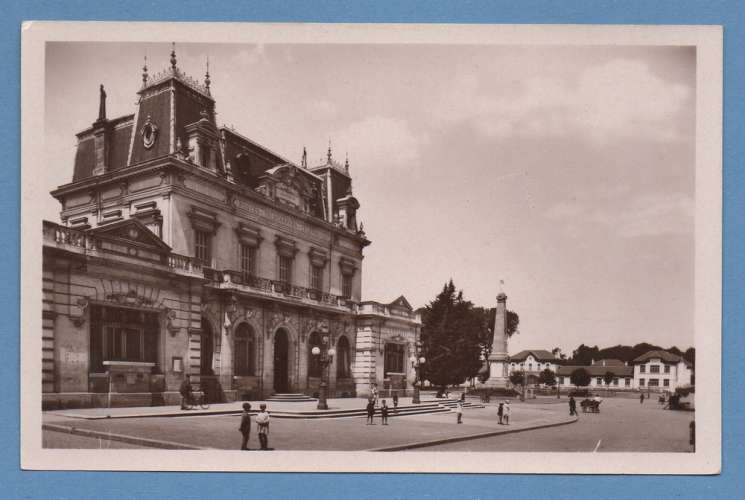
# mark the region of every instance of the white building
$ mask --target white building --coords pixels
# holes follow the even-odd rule
[[[693,385],[693,374],[692,365],[680,356],[661,350],[655,350],[643,354],[632,361],[634,380],[634,387],[641,390],[664,391],[674,391],[678,386]]]
[[[527,376],[527,382],[530,384],[537,384],[541,372],[548,369],[556,374],[558,367],[558,360],[551,352],[544,350],[524,350],[509,357],[509,374],[518,371],[524,371]]]
[[[633,367],[628,365],[622,361],[615,359],[602,359],[594,362],[589,366],[570,365],[560,366],[557,372],[557,383],[561,386],[566,386],[571,385],[570,377],[572,372],[577,369],[581,368],[587,371],[591,378],[590,383],[586,388],[594,389],[632,390],[635,386],[633,379]],[[605,374],[610,373],[614,376],[609,382],[605,382]]]

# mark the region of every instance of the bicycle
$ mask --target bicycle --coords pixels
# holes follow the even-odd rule
[[[203,391],[193,391],[189,399],[186,403],[186,406],[188,410],[194,409],[198,406],[202,409],[208,409],[210,405],[207,400],[206,395]]]

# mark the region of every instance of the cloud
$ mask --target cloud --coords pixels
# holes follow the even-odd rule
[[[607,207],[597,208],[588,203],[570,202],[561,202],[549,208],[544,214],[547,218],[564,223],[567,231],[574,234],[578,232],[578,223],[584,223],[584,228],[593,225],[608,228],[622,238],[630,238],[676,234],[689,234],[693,232],[695,204],[690,195],[679,193],[672,194],[659,194],[638,196],[617,207]]]
[[[391,166],[406,166],[415,167],[420,163],[421,149],[422,144],[427,140],[426,136],[414,132],[406,121],[402,119],[380,116],[372,116],[354,123],[332,135],[335,149],[341,148],[349,152],[351,161],[354,166],[354,158],[359,158],[368,165],[379,163]]]
[[[679,123],[681,111],[690,105],[692,90],[684,85],[667,82],[653,74],[644,62],[627,59],[614,59],[604,64],[586,69],[575,81],[543,76],[527,79],[517,95],[507,96],[490,93],[486,82],[480,82],[472,75],[457,77],[446,95],[435,103],[434,114],[443,123],[468,122],[479,135],[491,138],[529,137],[548,138],[578,137],[599,145],[624,137],[644,138],[660,142],[677,141],[681,136]]]

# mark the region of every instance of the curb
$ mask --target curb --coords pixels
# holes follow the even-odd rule
[[[175,442],[160,440],[149,439],[126,435],[98,431],[47,423],[42,425],[42,430],[65,433],[87,437],[101,438],[107,440],[123,442],[148,447],[164,449],[183,450],[206,450],[212,448],[193,446]]]
[[[529,427],[491,431],[483,433],[445,438],[428,441],[415,442],[399,445],[389,446],[365,450],[371,452],[382,452],[403,451],[407,450],[463,441],[521,432],[567,425],[578,421],[578,417],[573,417],[575,418],[563,421],[537,425]]]

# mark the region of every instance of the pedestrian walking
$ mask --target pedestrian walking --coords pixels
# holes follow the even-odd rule
[[[251,426],[250,411],[251,407],[250,403],[243,403],[242,407],[243,409],[239,431],[241,432],[242,436],[241,450],[249,450],[248,445],[250,434]]]
[[[188,410],[189,408],[187,405],[191,403],[192,395],[190,374],[186,374],[185,378],[182,382],[180,386],[179,390],[181,397],[181,410]]]
[[[394,411],[398,411],[397,410],[399,399],[397,391],[394,391],[392,398],[393,403]]]
[[[456,408],[457,422],[458,424],[462,424],[463,407],[462,402],[458,401]]]
[[[504,407],[504,403],[500,402],[498,406],[497,415],[498,415],[499,423],[501,426],[503,423]]]
[[[375,425],[373,419],[375,411],[375,403],[373,398],[370,398],[366,407],[367,415],[367,421],[366,425]]]
[[[640,396],[640,404],[643,404],[645,397],[644,398],[644,393],[641,393]]]
[[[382,426],[383,425],[388,425],[388,414],[389,408],[387,405],[386,400],[382,400],[381,413]]]
[[[272,450],[268,446],[268,440],[270,419],[270,415],[266,409],[266,404],[260,404],[260,412],[256,415],[255,419],[258,427],[258,432],[261,450]]]
[[[577,416],[576,405],[576,401],[573,396],[570,396],[569,403],[570,416],[574,416],[573,415]]]
[[[378,400],[379,396],[378,393],[377,384],[374,384],[372,388],[372,397],[373,399],[374,407],[377,407],[378,405]]]
[[[506,400],[504,404],[504,408],[503,413],[504,413],[503,417],[505,425],[509,425],[509,421],[511,413],[511,409],[510,407],[509,400]]]

